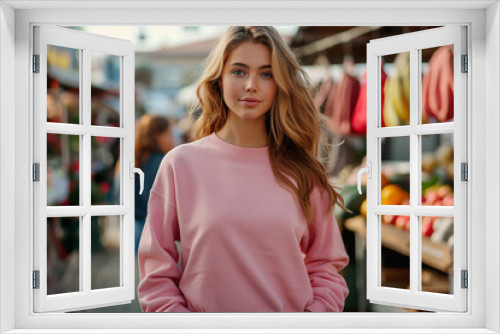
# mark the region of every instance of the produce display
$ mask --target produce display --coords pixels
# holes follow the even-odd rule
[[[432,150],[422,152],[421,169],[422,176],[421,192],[422,196],[419,205],[426,206],[454,206],[453,182],[454,178],[454,149],[451,136],[444,136],[440,138],[441,144]],[[407,167],[396,167],[386,164],[380,176],[381,190],[380,194],[381,205],[410,205],[410,178]],[[361,176],[362,194],[359,194],[356,185],[356,177],[358,169],[367,164],[364,159],[360,166],[351,166],[341,171],[339,175],[341,180],[349,185],[342,190],[341,194],[344,198],[346,207],[352,212],[346,212],[336,206],[335,215],[341,221],[359,215],[366,218],[367,212],[366,187],[367,182],[366,173]],[[453,217],[440,217],[422,216],[421,221],[421,233],[423,237],[430,238],[432,242],[453,244]],[[410,231],[410,216],[400,215],[381,215],[382,224],[392,225],[399,229]]]
[[[381,205],[410,205],[409,183],[409,179],[408,175],[397,175],[390,178],[383,174],[381,176],[382,183],[381,196]],[[421,233],[423,237],[429,237],[433,242],[440,243],[448,242],[451,246],[453,242],[453,218],[447,217],[435,217],[425,216],[421,218]],[[452,187],[448,184],[442,184],[439,178],[434,178],[428,181],[422,183],[422,205],[437,206],[454,206],[454,197]],[[348,186],[340,193],[343,195],[345,202],[347,208],[352,211],[351,213],[336,209],[336,215],[339,219],[344,220],[357,215],[361,215],[366,218],[367,212],[366,187],[366,178],[362,178],[362,196],[358,192],[356,186]],[[381,215],[381,223],[395,226],[396,228],[408,231],[410,230],[410,216],[404,215]]]

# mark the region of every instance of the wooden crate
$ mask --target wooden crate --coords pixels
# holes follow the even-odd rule
[[[448,274],[453,273],[453,261],[452,250],[446,243],[437,243],[433,242],[427,237],[422,237],[422,262],[427,265]],[[381,239],[382,246],[393,250],[407,256],[410,256],[410,236],[409,232],[395,227],[394,225],[382,224],[381,229],[382,241]],[[366,238],[366,220],[361,215],[345,220],[344,224],[345,228]]]

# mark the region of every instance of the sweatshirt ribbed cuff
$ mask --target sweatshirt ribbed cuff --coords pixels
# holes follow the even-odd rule
[[[179,305],[175,307],[171,312],[182,313],[191,312],[191,311],[182,305]]]
[[[313,312],[326,312],[326,306],[324,303],[317,299],[314,299],[313,303],[309,305],[305,308],[306,311]]]

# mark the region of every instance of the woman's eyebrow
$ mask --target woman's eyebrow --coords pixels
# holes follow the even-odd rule
[[[237,66],[242,67],[247,69],[251,68],[247,65],[242,63],[232,63],[231,66]],[[260,69],[272,69],[272,66],[270,65],[263,65],[258,68]]]

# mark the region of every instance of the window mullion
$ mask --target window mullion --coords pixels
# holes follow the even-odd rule
[[[121,284],[128,289],[130,298],[133,299],[135,295],[134,286],[135,273],[134,266],[134,216],[135,212],[134,207],[134,192],[139,190],[134,188],[134,180],[130,178],[130,163],[134,161],[134,150],[135,116],[134,107],[135,103],[134,94],[134,85],[135,79],[134,66],[135,62],[134,51],[122,57],[120,64],[122,77],[120,81],[121,89],[120,103],[121,123],[123,130],[127,131],[121,142],[123,162],[121,166],[122,199],[121,203],[128,211],[127,215],[121,216],[122,227],[121,242]]]
[[[423,206],[419,205],[415,206],[403,205],[374,205],[372,211],[373,213],[379,215],[407,215],[414,214],[418,216],[428,216],[451,217],[455,217],[455,208],[452,206]]]
[[[453,120],[445,123],[424,124],[426,125],[418,124],[412,127],[412,132],[419,135],[428,135],[439,134],[454,133],[454,124]],[[419,88],[419,106],[421,105],[420,100],[421,102],[421,93]],[[422,71],[421,67],[418,71]],[[421,81],[420,86],[421,88]],[[421,116],[420,117],[421,120]]]
[[[91,217],[90,213],[91,201],[91,133],[90,129],[91,123],[91,57],[90,59],[91,51],[87,48],[82,49],[83,57],[81,73],[82,73],[81,84],[82,93],[81,96],[82,124],[86,129],[85,133],[82,137],[83,144],[81,166],[83,167],[83,173],[80,186],[83,191],[82,201],[84,207],[90,209],[84,215],[82,220],[83,226],[82,241],[80,245],[82,257],[80,276],[83,283],[83,291],[87,293],[91,292]]]
[[[376,83],[380,81],[381,60],[373,49],[373,44],[369,43],[367,46],[367,104],[367,163],[371,161],[372,171],[372,178],[367,180],[367,201],[369,209],[367,215],[367,266],[366,270],[367,278],[367,298],[372,299],[374,294],[380,283],[380,264],[381,260],[380,251],[380,216],[374,212],[375,207],[380,205],[379,197],[380,175],[379,177],[380,156],[380,139],[373,133],[380,127],[381,111],[381,101],[380,99],[382,88]]]
[[[416,208],[420,203],[419,199],[420,195],[420,140],[419,136],[414,132],[414,128],[418,125],[418,121],[420,113],[420,76],[419,65],[420,53],[418,49],[412,48],[410,51],[410,127],[412,131],[410,133],[410,208]],[[420,262],[420,230],[419,217],[410,209],[410,290],[412,294],[416,293],[420,288],[421,269]]]
[[[125,248],[126,244],[125,233],[126,224],[124,224],[124,216],[120,214],[120,274],[119,272],[120,280],[120,287],[124,287],[126,273],[125,268]],[[119,57],[120,61],[120,105],[119,110],[120,118],[120,124],[119,126],[120,130],[124,128],[124,120],[125,116],[123,99],[126,94],[124,87],[124,74],[125,70],[124,61],[124,57]],[[124,171],[124,153],[123,155],[124,147],[123,148],[124,141],[122,137],[120,140],[120,157],[121,161],[120,172],[120,180],[122,179]],[[122,205],[123,204],[122,200],[123,194],[120,195],[120,200],[119,204]],[[122,189],[122,193],[123,193],[123,182],[119,181],[121,182],[120,189]],[[135,223],[135,216],[134,221]]]

